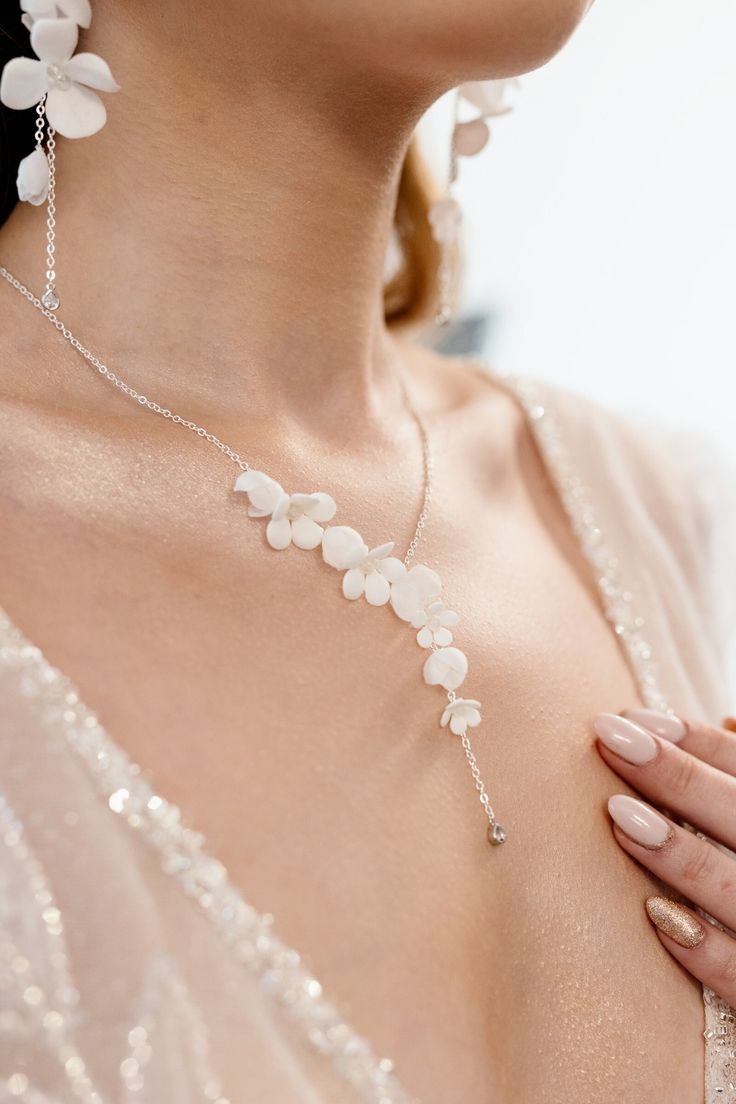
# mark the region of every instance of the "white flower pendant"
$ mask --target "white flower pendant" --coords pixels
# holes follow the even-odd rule
[[[455,692],[465,680],[469,666],[466,654],[454,645],[452,630],[460,621],[459,614],[445,607],[441,597],[442,583],[439,575],[427,566],[419,564],[408,569],[403,561],[392,555],[394,545],[392,541],[370,548],[358,531],[348,526],[323,524],[332,520],[338,510],[334,498],[323,492],[287,493],[279,483],[263,472],[247,469],[237,477],[234,490],[248,495],[248,516],[268,519],[265,534],[268,544],[278,551],[294,545],[307,551],[321,547],[324,562],[342,573],[342,592],[351,602],[364,598],[370,606],[390,606],[398,617],[415,629],[418,646],[431,651],[423,665],[423,680],[429,685],[442,687],[447,693],[447,702],[440,716],[440,725],[461,738],[468,753],[467,730],[481,723],[481,703],[474,699],[456,698]],[[486,805],[490,820],[489,839],[494,845],[507,838]]]

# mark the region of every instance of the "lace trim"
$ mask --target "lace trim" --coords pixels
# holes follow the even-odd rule
[[[652,647],[646,638],[644,618],[637,612],[637,598],[624,581],[620,560],[609,545],[598,522],[590,491],[576,473],[563,436],[552,409],[546,404],[542,388],[532,380],[516,378],[504,381],[525,409],[530,425],[582,549],[595,572],[605,614],[619,638],[646,703],[651,708],[667,712],[670,707],[659,685],[659,677]],[[736,1012],[707,986],[703,985],[705,1024],[705,1104],[736,1104]]]
[[[334,1004],[324,996],[322,986],[295,951],[284,945],[273,930],[273,916],[256,912],[230,883],[224,865],[206,853],[203,837],[182,823],[179,809],[153,790],[137,768],[107,734],[94,713],[83,704],[70,680],[48,663],[39,649],[28,642],[4,613],[0,613],[0,662],[18,669],[22,694],[39,700],[49,723],[61,726],[69,743],[85,762],[96,786],[112,810],[160,854],[162,870],[177,880],[186,894],[196,902],[231,949],[236,959],[259,979],[262,989],[278,1004],[310,1046],[329,1058],[339,1075],[352,1085],[366,1104],[413,1104],[393,1073],[393,1064],[389,1059],[376,1057],[368,1041],[355,1032]]]

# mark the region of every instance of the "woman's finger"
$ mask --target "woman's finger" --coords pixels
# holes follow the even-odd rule
[[[674,714],[664,713],[648,709],[638,708],[624,710],[622,716],[644,728],[661,738],[675,744],[685,751],[721,770],[736,776],[736,723],[730,718],[725,719],[723,729],[704,722],[680,718]]]
[[[728,1004],[736,1006],[736,941],[713,925],[701,919],[691,910],[681,904],[662,896],[651,896],[645,902],[647,914],[656,927],[660,940],[673,957],[677,959],[685,969],[711,989]]]
[[[707,841],[678,826],[647,804],[629,795],[617,794],[609,799],[608,809],[614,824],[614,835],[618,843],[627,853],[661,880],[730,929],[736,929],[736,861]]]
[[[632,787],[732,849],[736,849],[736,778],[687,752],[680,747],[655,735],[629,720],[614,714],[601,714],[594,722],[599,752],[608,765],[629,783]]]

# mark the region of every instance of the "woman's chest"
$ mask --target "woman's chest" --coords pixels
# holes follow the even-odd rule
[[[526,511],[510,511],[464,527],[422,549],[444,574],[446,602],[462,614],[455,636],[471,662],[462,694],[482,701],[483,724],[471,736],[493,806],[510,837],[501,849],[487,846],[484,818],[459,740],[439,725],[444,695],[422,681],[423,652],[411,628],[385,609],[343,599],[339,576],[313,553],[264,549],[246,518],[247,535],[218,554],[218,532],[208,541],[139,540],[132,524],[128,541],[55,529],[66,584],[60,591],[31,571],[18,592],[50,657],[75,678],[112,733],[197,826],[257,908],[275,913],[281,936],[305,954],[327,988],[349,1006],[356,1026],[397,1059],[405,1082],[425,1101],[543,1099],[550,1101],[636,1101],[660,1093],[698,1104],[702,1059],[700,993],[666,959],[643,918],[646,878],[621,856],[610,837],[604,802],[621,787],[594,752],[589,721],[596,712],[632,705],[638,692],[564,528],[544,528]],[[651,1007],[653,990],[659,1006],[680,1007],[683,1016],[663,1018]]]

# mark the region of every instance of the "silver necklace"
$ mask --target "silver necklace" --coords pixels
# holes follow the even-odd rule
[[[393,541],[370,549],[356,530],[346,526],[322,526],[332,519],[337,508],[332,497],[321,492],[288,494],[273,478],[253,469],[242,455],[204,427],[185,418],[139,392],[109,368],[75,336],[49,308],[2,265],[0,275],[53,324],[54,328],[101,376],[131,400],[155,414],[190,431],[218,449],[241,470],[234,489],[245,493],[250,501],[248,513],[251,517],[269,518],[265,536],[274,549],[284,549],[292,543],[303,549],[321,548],[325,562],[343,573],[343,594],[352,601],[364,596],[370,605],[391,605],[397,616],[417,630],[417,642],[430,653],[423,667],[424,682],[442,687],[447,693],[447,701],[439,724],[458,736],[488,823],[487,838],[493,846],[504,843],[508,835],[496,819],[477,763],[468,729],[480,724],[480,701],[458,697],[455,692],[467,674],[468,660],[454,644],[451,629],[460,620],[457,614],[443,606],[439,576],[425,565],[412,565],[429,518],[433,491],[433,459],[427,425],[411,400],[403,373],[398,374],[404,405],[416,424],[422,445],[424,480],[422,502],[415,529],[402,561],[392,557]]]

